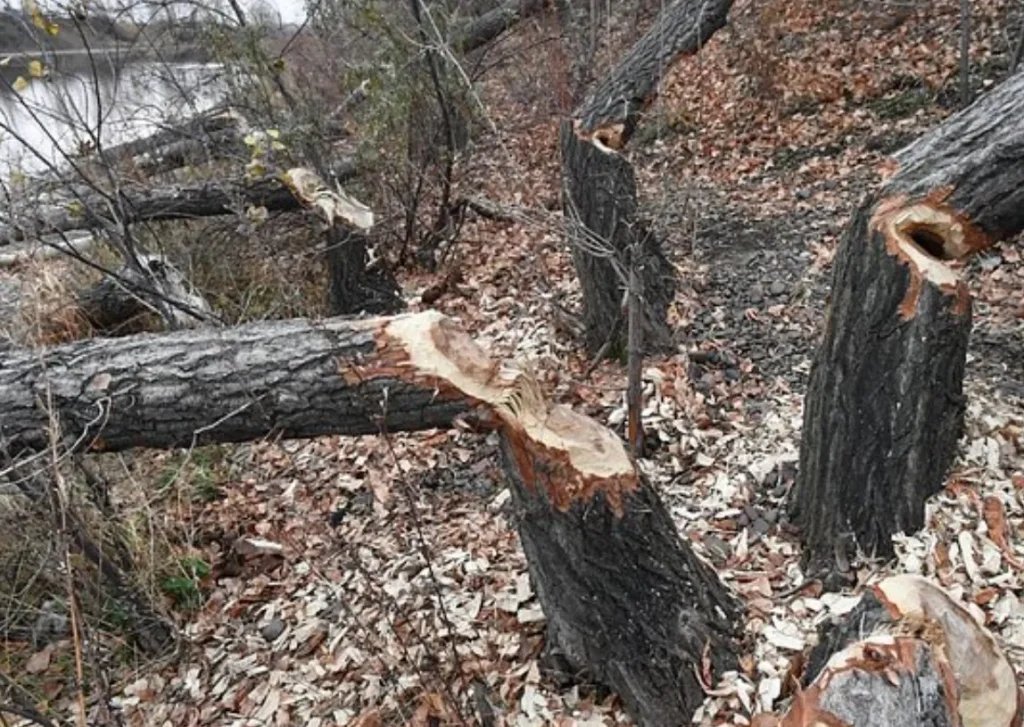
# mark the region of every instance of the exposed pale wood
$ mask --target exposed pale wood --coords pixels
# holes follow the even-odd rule
[[[516,520],[540,601],[548,620],[549,647],[617,691],[640,725],[662,727],[687,722],[704,697],[701,678],[712,685],[724,669],[734,668],[739,606],[714,572],[681,540],[655,489],[643,478],[615,433],[570,408],[546,402],[534,377],[524,367],[491,359],[451,320],[434,311],[387,318],[281,322],[84,342],[35,352],[0,353],[0,436],[4,450],[15,456],[47,447],[52,412],[67,445],[112,450],[140,446],[169,447],[253,439],[270,434],[296,438],[333,433],[353,435],[448,426],[458,414],[500,434],[504,460],[518,514]]]
[[[659,14],[652,27],[590,94],[570,121],[563,121],[559,132],[562,158],[563,204],[576,272],[581,282],[587,349],[592,355],[602,350],[611,336],[611,354],[622,355],[625,342],[619,321],[627,270],[635,263],[640,268],[644,292],[644,345],[650,350],[666,349],[671,343],[666,311],[675,293],[674,270],[661,251],[660,242],[641,226],[636,213],[638,204],[635,177],[629,162],[615,152],[625,146],[639,122],[641,111],[655,98],[657,87],[669,67],[680,57],[697,51],[725,22],[732,0],[677,0]],[[643,250],[643,262],[629,261],[630,250]]]
[[[1009,727],[1019,724],[1022,703],[1012,668],[991,634],[945,591],[921,576],[900,575],[881,581],[863,594],[861,603],[837,623],[825,626],[804,675],[804,688],[798,691],[780,727],[811,727],[817,724],[840,724],[858,727]]]
[[[16,224],[0,224],[0,244],[62,232],[105,227],[116,220],[126,223],[198,218],[234,214],[251,206],[263,207],[272,212],[297,210],[305,206],[286,182],[273,176],[259,181],[218,180],[192,185],[171,185],[155,188],[125,189],[115,203],[92,190],[81,190],[62,204],[39,205],[34,210],[19,210],[15,218]],[[342,177],[354,171],[354,167],[343,172]]]

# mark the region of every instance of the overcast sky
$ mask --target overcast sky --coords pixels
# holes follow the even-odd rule
[[[305,18],[305,4],[303,0],[269,0],[269,2],[277,8],[281,15],[284,23],[301,23]]]

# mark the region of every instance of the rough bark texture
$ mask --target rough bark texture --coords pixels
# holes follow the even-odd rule
[[[421,314],[359,320],[295,321],[81,343],[40,352],[0,354],[0,444],[13,455],[47,446],[48,409],[55,414],[67,441],[109,451],[134,446],[177,446],[258,438],[272,432],[295,437],[333,433],[359,434],[450,425],[455,415],[466,414],[481,427],[498,431],[518,513],[518,527],[549,628],[550,644],[572,662],[617,690],[640,725],[666,726],[686,723],[722,670],[735,664],[738,605],[712,570],[679,537],[655,490],[642,477],[616,434],[589,418],[545,401],[533,376],[511,363],[494,361],[448,318],[432,310]]]
[[[681,57],[698,51],[716,31],[725,25],[732,0],[677,0],[660,14],[654,25],[630,50],[622,60],[587,97],[582,106],[575,114],[581,133],[594,135],[610,148],[621,148],[626,144],[636,127],[641,111],[651,103],[656,95],[658,85],[672,64]]]
[[[1009,727],[1019,723],[1021,702],[1013,670],[990,633],[977,623],[970,613],[938,586],[919,576],[900,575],[881,581],[865,593],[860,604],[837,623],[825,626],[810,657],[801,687],[781,723],[781,727],[810,727],[821,724],[840,724],[858,727]]]
[[[831,299],[823,341],[812,368],[806,399],[799,476],[790,498],[790,510],[803,531],[806,557],[818,568],[843,567],[856,546],[869,553],[892,554],[892,534],[919,529],[924,523],[924,500],[940,489],[962,427],[964,403],[962,385],[970,319],[970,298],[955,269],[947,264],[1024,230],[1024,74],[1019,74],[897,155],[897,173],[860,208],[843,238],[835,263]]]
[[[477,18],[464,29],[455,40],[454,45],[456,50],[463,53],[469,53],[487,44],[502,34],[521,20],[540,11],[544,6],[544,0],[515,0],[482,15]]]
[[[297,210],[304,206],[287,185],[277,178],[268,178],[254,182],[223,180],[194,185],[181,185],[127,191],[121,194],[120,204],[115,207],[116,215],[111,210],[111,202],[92,191],[84,191],[64,205],[41,207],[28,214],[17,214],[17,226],[0,224],[0,245],[14,241],[59,232],[103,227],[111,224],[116,216],[120,222],[131,224],[136,222],[197,218],[235,214],[250,206],[261,206],[272,212]],[[334,181],[340,181],[355,173],[353,167],[344,169]]]
[[[644,342],[649,351],[665,347],[671,341],[665,313],[674,295],[674,272],[662,253],[659,241],[641,229],[636,218],[637,198],[635,178],[629,162],[612,151],[623,148],[637,126],[641,111],[654,99],[658,84],[675,59],[698,50],[711,35],[725,24],[731,0],[679,0],[672,4],[577,110],[572,123],[563,122],[560,129],[564,209],[569,222],[574,264],[583,290],[583,312],[588,350],[595,355],[610,336],[615,337],[611,351],[621,353],[624,342],[621,324],[622,290],[626,281],[622,272],[629,269],[627,250],[636,240],[643,240],[642,279],[645,292]],[[608,242],[615,253],[596,251],[594,242]]]
[[[399,285],[391,272],[379,264],[371,269],[369,265],[368,240],[364,234],[347,229],[339,225],[333,225],[328,231],[327,237],[328,297],[328,307],[331,315],[340,315],[360,313],[383,314],[395,313],[405,307]]]
[[[93,331],[109,335],[126,335],[147,330],[145,320],[153,312],[163,311],[168,314],[174,327],[190,327],[213,319],[211,309],[207,301],[197,293],[182,273],[160,256],[152,255],[138,255],[137,259],[145,274],[130,265],[123,265],[115,277],[104,277],[98,284],[78,294],[78,308]]]
[[[269,435],[309,437],[335,433],[353,435],[373,434],[382,430],[414,430],[451,425],[452,417],[466,409],[465,400],[437,393],[433,387],[404,384],[390,368],[395,351],[380,347],[378,340],[389,319],[312,321],[303,320],[249,324],[230,329],[206,329],[82,342],[36,352],[0,352],[0,440],[10,454],[47,447],[48,406],[56,413],[65,440],[81,448],[113,452],[135,447],[178,447],[218,442],[250,441]]]
[[[713,571],[681,541],[669,515],[652,487],[635,472],[631,488],[612,499],[602,493],[571,495],[572,477],[548,451],[526,451],[512,438],[505,437],[504,457],[517,509],[518,528],[533,582],[547,620],[548,641],[577,669],[581,669],[615,690],[638,725],[673,727],[687,723],[706,696],[698,678],[705,654],[713,666],[706,676],[709,688],[724,669],[735,668],[737,605]]]
[[[562,149],[565,215],[569,222],[570,242],[574,263],[583,293],[583,310],[586,346],[595,355],[609,339],[613,338],[612,355],[622,355],[625,350],[625,327],[622,311],[631,251],[638,244],[644,257],[639,266],[644,294],[644,345],[647,350],[665,349],[671,337],[667,321],[667,309],[675,295],[675,283],[672,269],[653,234],[646,231],[638,219],[636,182],[632,168],[626,159],[579,137],[568,122],[563,122],[560,129]]]

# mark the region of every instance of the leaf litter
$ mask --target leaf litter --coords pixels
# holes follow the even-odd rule
[[[680,272],[681,290],[671,315],[681,337],[678,354],[644,363],[644,424],[658,448],[638,464],[658,487],[681,532],[744,601],[751,647],[741,655],[739,670],[722,676],[693,720],[697,725],[750,724],[755,713],[779,708],[802,650],[814,643],[817,626],[851,611],[859,599],[854,593],[826,594],[800,572],[800,544],[786,525],[785,501],[798,462],[803,390],[823,318],[831,260],[850,212],[882,176],[886,154],[931,127],[952,110],[944,101],[956,70],[956,3],[944,0],[920,10],[894,4],[808,2],[736,3],[730,28],[716,35],[698,57],[679,62],[663,85],[658,135],[631,152],[644,196]],[[223,485],[225,499],[205,505],[190,524],[204,535],[203,554],[214,566],[204,608],[184,625],[189,647],[180,661],[127,682],[117,701],[128,725],[356,725],[468,723],[565,726],[629,723],[614,696],[594,685],[562,682],[543,667],[543,619],[519,544],[494,439],[455,430],[426,434],[244,445],[245,473]],[[1021,602],[1024,518],[1022,343],[1024,339],[1024,265],[1014,248],[1005,246],[968,265],[977,318],[967,373],[967,431],[945,489],[930,502],[925,530],[897,538],[898,562],[858,566],[859,585],[896,573],[922,573],[942,584],[994,633],[1020,674],[1024,672],[1024,606]],[[447,296],[435,305],[462,322],[494,354],[530,361],[550,395],[622,430],[624,371],[611,361],[584,377],[588,364],[559,322],[558,309],[573,310],[580,303],[570,257],[549,217],[538,213],[530,224],[469,218],[452,254],[467,274],[462,296]],[[457,183],[500,204],[547,210],[558,208],[556,124],[531,84],[547,69],[502,69],[490,76],[481,90],[497,132],[483,138]],[[983,89],[998,81],[1008,50],[1000,40],[1007,3],[975,2],[972,63]],[[412,299],[437,279],[421,274],[404,280]],[[528,46],[540,32],[526,27],[510,41]],[[610,32],[605,53],[612,59],[625,41]]]

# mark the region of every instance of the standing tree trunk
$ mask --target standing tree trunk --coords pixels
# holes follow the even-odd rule
[[[327,231],[328,310],[331,315],[343,315],[361,313],[388,314],[400,311],[404,306],[398,283],[391,271],[383,260],[370,261],[368,237],[362,232],[348,229],[342,225],[334,224]]]
[[[834,266],[831,302],[823,341],[812,368],[806,399],[798,481],[790,497],[791,514],[802,528],[807,560],[817,569],[842,571],[855,546],[870,554],[891,555],[893,534],[922,528],[926,498],[940,490],[962,428],[964,405],[962,389],[971,307],[969,293],[952,263],[1024,229],[1024,73],[1018,75],[895,156],[898,172],[859,208],[844,236]]]
[[[666,311],[675,294],[674,275],[655,238],[642,232],[637,219],[637,185],[629,162],[617,152],[625,146],[640,120],[641,113],[656,97],[657,87],[669,67],[677,58],[697,51],[715,31],[724,26],[731,0],[678,0],[660,15],[654,27],[632,47],[620,64],[607,75],[569,121],[563,121],[560,128],[564,210],[570,226],[569,234],[575,267],[581,282],[586,343],[591,354],[597,354],[611,336],[611,352],[621,354],[625,344],[620,320],[623,294],[629,283],[624,272],[629,269],[628,251],[637,240],[644,240],[646,250],[643,279],[645,294],[644,342],[649,349],[663,349],[671,342]]]
[[[48,447],[52,422],[58,421],[67,447],[119,450],[136,446],[169,447],[255,439],[271,433],[299,437],[332,433],[359,434],[449,426],[459,414],[500,433],[505,467],[519,513],[518,526],[531,573],[549,624],[549,643],[571,662],[616,690],[640,724],[659,727],[686,723],[723,670],[734,667],[739,606],[713,571],[681,540],[655,489],[643,479],[615,433],[566,407],[546,403],[534,378],[513,364],[494,361],[448,318],[432,311],[390,318],[255,323],[231,329],[181,331],[165,335],[88,341],[38,352],[20,352],[0,358],[0,444],[14,456]]]

